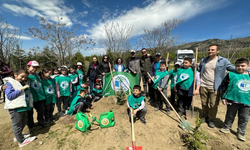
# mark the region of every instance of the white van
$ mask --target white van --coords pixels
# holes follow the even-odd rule
[[[187,50],[177,50],[175,59],[174,63],[179,62],[181,62],[181,65],[183,63],[183,59],[186,57],[191,57],[192,59],[193,64],[195,61],[194,55],[194,51],[193,50],[189,50],[185,49]]]

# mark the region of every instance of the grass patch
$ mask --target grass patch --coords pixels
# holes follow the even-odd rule
[[[82,145],[79,143],[80,142],[76,140],[78,139],[72,139],[74,140],[70,140],[72,141],[70,142],[72,146],[71,148],[74,150],[77,150],[79,145]]]
[[[91,130],[87,130],[84,132],[82,132],[82,136],[87,136],[90,132],[91,134]]]
[[[65,137],[61,139],[57,138],[57,148],[59,149],[63,147],[66,143],[66,138]]]

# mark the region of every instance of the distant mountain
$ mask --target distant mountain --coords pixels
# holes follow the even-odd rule
[[[213,39],[209,39],[204,41],[195,42],[187,43],[177,46],[170,48],[169,51],[174,51],[178,50],[187,49],[195,50],[196,47],[200,48],[199,49],[199,51],[205,51],[207,50],[209,45],[214,44],[218,44],[222,53],[225,52],[231,47],[232,50],[236,49],[236,48],[240,50],[238,51],[243,51],[249,48],[250,46],[250,37],[246,37],[242,38],[238,38],[230,40]]]

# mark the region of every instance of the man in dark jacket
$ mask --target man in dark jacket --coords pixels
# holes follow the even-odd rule
[[[136,53],[135,50],[131,50],[131,56],[128,60],[127,63],[127,67],[129,71],[133,74],[139,74],[139,81],[138,85],[140,85],[141,77],[140,61],[140,58],[136,57]]]
[[[143,55],[140,60],[140,66],[143,83],[144,93],[143,97],[144,96],[148,96],[147,90],[147,86],[149,78],[147,74],[147,72],[151,71],[150,70],[150,67],[153,61],[154,61],[153,57],[148,54],[147,55],[147,50],[144,48],[143,47],[141,51]],[[150,85],[148,85],[149,90],[150,92]]]

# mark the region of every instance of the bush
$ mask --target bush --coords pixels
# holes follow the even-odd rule
[[[125,92],[124,92],[122,87],[121,86],[119,91],[116,91],[116,95],[115,95],[117,99],[117,104],[119,105],[123,105],[125,103],[125,99],[126,95]]]

